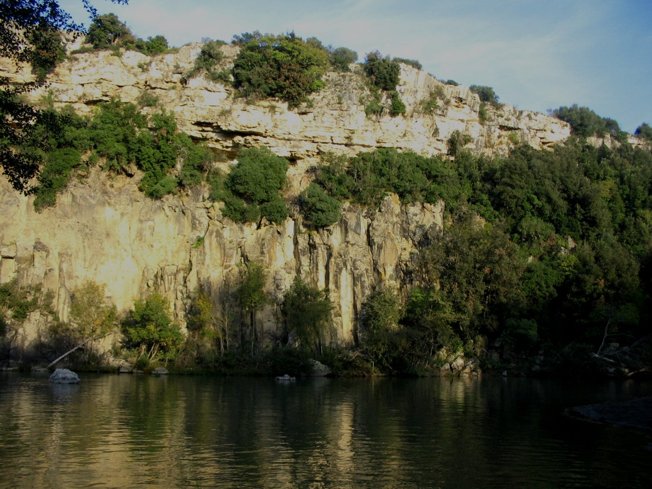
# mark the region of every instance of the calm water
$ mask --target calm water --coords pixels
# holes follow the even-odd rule
[[[645,448],[652,440],[630,431],[584,423],[562,417],[563,408],[571,405],[652,393],[652,385],[631,382],[589,383],[487,378],[480,380],[415,379],[341,380],[314,379],[281,386],[268,379],[241,379],[83,375],[79,386],[49,386],[46,376],[0,374],[0,488],[139,487],[332,488],[477,488],[652,487],[652,451]]]

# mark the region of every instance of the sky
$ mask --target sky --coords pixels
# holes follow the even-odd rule
[[[208,38],[230,41],[234,34],[256,31],[278,34],[292,31],[302,37],[317,37],[326,45],[347,47],[356,51],[361,62],[367,52],[378,50],[386,55],[420,60],[425,70],[442,80],[452,79],[463,85],[487,85],[493,87],[502,102],[524,109],[544,112],[565,105],[578,104],[619,122],[622,129],[632,133],[642,122],[652,123],[652,0],[284,0],[130,0],[127,6],[116,5],[107,0],[92,0],[100,13],[115,12],[139,38],[163,34],[174,47]],[[88,19],[79,0],[61,0],[62,7],[88,26]]]

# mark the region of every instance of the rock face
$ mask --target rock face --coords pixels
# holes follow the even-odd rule
[[[134,300],[155,289],[167,296],[178,319],[183,320],[190,296],[201,284],[217,295],[230,289],[243,262],[258,261],[269,271],[267,291],[278,302],[297,274],[321,288],[327,288],[334,305],[331,341],[346,344],[355,340],[355,319],[366,297],[375,285],[402,286],[408,281],[405,270],[422,244],[435,239],[443,219],[443,204],[401,205],[396,196],[388,196],[376,211],[346,205],[340,222],[322,231],[306,231],[299,220],[290,218],[280,225],[235,224],[222,216],[221,205],[208,201],[205,188],[154,202],[138,191],[135,180],[93,171],[85,181],[75,181],[58,197],[57,206],[35,213],[32,199],[14,192],[4,178],[0,177],[0,284],[16,279],[20,284],[37,285],[53,292],[56,311],[62,321],[68,318],[71,292],[89,279],[105,286],[110,299],[121,312],[131,308]],[[298,110],[289,110],[287,104],[276,101],[252,102],[236,97],[231,87],[199,77],[183,80],[201,48],[199,44],[184,46],[175,53],[151,58],[136,52],[123,52],[119,57],[107,51],[75,55],[55,70],[47,87],[30,95],[36,101],[47,94],[57,107],[69,105],[82,114],[90,112],[95,104],[115,98],[138,103],[144,93],[157,98],[157,106],[175,113],[180,129],[209,144],[228,165],[241,146],[265,146],[292,160],[287,195],[290,199],[309,184],[308,170],[325,151],[351,155],[379,147],[394,147],[427,155],[446,153],[449,136],[456,130],[472,136],[468,148],[481,153],[502,153],[521,140],[541,149],[569,137],[569,125],[551,117],[507,107],[486,107],[481,121],[479,97],[465,88],[445,85],[426,73],[402,64],[399,92],[407,108],[406,116],[368,118],[363,110],[369,95],[361,73],[327,74],[327,88]],[[278,322],[278,306],[272,302],[258,315],[265,328],[272,329]],[[30,80],[30,73],[0,60],[0,75],[10,74],[18,83]],[[22,334],[23,345],[36,337],[40,321],[36,315]],[[232,63],[238,48],[225,45],[225,69]],[[424,111],[424,102],[437,97],[437,108]]]
[[[56,106],[71,105],[80,113],[87,113],[99,102],[118,98],[124,101],[137,102],[143,94],[156,97],[157,105],[173,112],[182,130],[229,154],[241,146],[267,146],[279,155],[300,159],[321,154],[327,151],[352,155],[379,147],[393,147],[428,155],[446,153],[448,139],[455,130],[467,134],[473,139],[467,148],[488,154],[505,153],[515,144],[525,142],[537,148],[547,147],[564,140],[571,134],[567,123],[538,113],[519,110],[505,104],[497,108],[487,104],[481,116],[479,97],[467,88],[443,84],[431,75],[402,63],[398,91],[407,108],[405,116],[391,117],[387,114],[368,118],[363,110],[371,97],[359,65],[350,73],[329,73],[326,77],[326,88],[311,97],[310,103],[291,111],[285,103],[270,100],[253,103],[237,96],[232,88],[222,83],[209,81],[201,76],[186,80],[184,76],[192,67],[202,44],[191,44],[181,48],[175,53],[152,57],[136,52],[127,51],[118,56],[109,51],[75,54],[51,75],[48,86],[30,95],[35,102],[47,95]],[[29,80],[29,70],[18,70],[7,60],[0,59],[0,76],[6,73],[21,83]],[[238,51],[236,46],[223,46],[223,68],[229,69]],[[426,109],[424,103],[434,97],[437,101]]]
[[[150,200],[138,190],[135,182],[125,177],[111,177],[98,171],[85,180],[73,182],[67,191],[61,194],[55,207],[35,212],[32,198],[15,193],[4,179],[0,183],[0,209],[2,213],[0,270],[3,283],[16,279],[22,284],[42,287],[53,292],[56,311],[62,320],[67,320],[71,292],[89,280],[105,285],[108,297],[122,312],[131,308],[135,299],[155,289],[167,296],[174,308],[175,316],[182,321],[191,294],[201,285],[208,286],[217,296],[231,288],[243,262],[258,261],[268,270],[268,292],[278,302],[298,273],[308,281],[328,290],[334,305],[332,340],[345,343],[353,341],[355,318],[365,298],[378,282],[397,286],[405,282],[404,269],[424,241],[432,239],[442,226],[443,205],[417,204],[402,206],[396,196],[388,196],[378,210],[367,210],[345,205],[341,221],[326,230],[308,232],[298,220],[288,219],[281,225],[237,224],[221,216],[221,204],[208,202],[200,189],[189,195],[167,197],[159,201]],[[278,306],[269,303],[259,316],[265,328],[273,328],[278,322]],[[37,335],[37,317],[31,331],[24,331],[25,341]]]

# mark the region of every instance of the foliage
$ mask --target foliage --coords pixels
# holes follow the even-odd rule
[[[472,141],[470,135],[462,133],[456,129],[451,135],[447,141],[448,151],[448,155],[453,156],[458,156],[464,147]]]
[[[380,52],[376,51],[367,54],[363,67],[366,75],[368,76],[374,86],[385,91],[395,91],[400,78],[400,67],[398,62],[391,60],[388,56],[384,57]]]
[[[444,197],[452,207],[457,200],[460,189],[451,164],[436,157],[430,158],[423,157],[411,152],[399,152],[393,149],[379,149],[372,152],[362,153],[347,162],[330,158],[328,165],[323,165],[318,169],[316,181],[329,195],[341,200],[350,200],[365,205],[377,206],[388,192],[394,192],[405,202],[423,201],[433,203]]]
[[[492,87],[486,86],[476,85],[472,85],[468,88],[479,96],[481,102],[488,103],[494,105],[498,105],[499,98]]]
[[[258,347],[260,337],[256,322],[256,313],[262,306],[268,302],[268,297],[264,289],[266,278],[266,273],[262,266],[255,262],[249,262],[241,270],[239,282],[235,294],[239,305],[243,314],[249,314],[249,339],[251,356],[253,357]],[[240,347],[244,348],[246,341],[246,336],[243,319],[240,326]]]
[[[252,36],[242,47],[235,61],[232,72],[235,86],[242,95],[249,97],[275,97],[288,102],[289,107],[295,107],[306,101],[310,94],[323,88],[322,76],[329,66],[329,53],[325,48],[313,42],[307,42],[292,34],[278,36]]]
[[[148,37],[147,40],[140,39],[136,40],[135,45],[135,49],[144,54],[149,56],[153,56],[165,53],[169,48],[168,41],[163,35],[157,35],[153,37]]]
[[[350,69],[350,64],[355,63],[358,58],[358,54],[354,51],[348,48],[344,47],[339,47],[330,51],[329,55],[331,64],[336,71],[343,72],[348,72]]]
[[[390,99],[391,103],[390,110],[390,115],[393,117],[405,114],[406,110],[406,106],[402,101],[397,91],[393,90],[395,91],[390,92]]]
[[[32,71],[39,82],[44,82],[47,76],[54,70],[57,65],[65,59],[66,55],[61,33],[53,29],[43,29],[30,32],[30,42],[34,49],[31,61]]]
[[[325,339],[324,336],[327,331],[332,305],[326,291],[320,290],[305,283],[298,275],[284,297],[282,308],[287,333],[289,337],[294,337],[302,347],[310,348],[316,353],[321,353]]]
[[[422,69],[422,65],[418,60],[405,58],[396,57],[392,59],[395,62],[404,64],[420,70]]]
[[[169,304],[166,298],[157,293],[153,293],[145,299],[136,301],[133,309],[123,323],[122,328],[124,336],[124,346],[129,349],[135,350],[138,358],[144,358],[148,361],[159,359],[166,362],[173,359],[177,354],[183,342],[183,337],[179,325],[172,321],[169,315]]]
[[[360,344],[369,357],[377,364],[387,364],[391,355],[395,352],[396,334],[399,329],[399,321],[402,316],[402,309],[398,294],[390,289],[379,288],[368,296],[363,306],[360,318],[359,337]]]
[[[304,220],[305,225],[314,228],[321,228],[329,226],[339,221],[341,214],[341,206],[338,200],[328,195],[324,189],[313,182],[299,197],[299,204]]]
[[[110,304],[106,299],[105,288],[94,282],[88,281],[81,286],[73,291],[71,295],[70,314],[70,321],[74,327],[80,340],[98,339],[112,331],[117,325],[117,311],[114,305]]]
[[[635,130],[635,135],[641,138],[645,139],[649,141],[652,141],[652,128],[649,124],[645,123],[643,123]]]
[[[483,124],[488,120],[488,116],[486,104],[482,101],[481,103],[478,110],[478,117],[481,124]]]
[[[129,28],[113,13],[109,13],[95,17],[89,28],[86,39],[95,49],[105,49],[121,45],[130,44],[135,44],[135,39]]]
[[[41,117],[40,112],[23,101],[19,95],[44,84],[46,80],[43,75],[47,74],[62,57],[60,38],[55,33],[62,31],[73,33],[82,31],[83,27],[73,21],[72,17],[60,6],[58,0],[13,0],[0,3],[0,56],[19,62],[26,62],[32,65],[38,77],[36,81],[22,85],[12,85],[9,77],[0,77],[0,165],[11,184],[16,190],[24,192],[30,190],[30,182],[37,173],[43,157],[37,152],[23,151],[19,149],[29,140],[32,127]],[[94,11],[89,2],[83,2],[89,12]],[[116,3],[125,3],[125,0],[112,0]]]
[[[421,112],[426,114],[434,111],[438,109],[440,101],[445,98],[444,89],[439,85],[430,91],[429,95],[426,99],[422,100],[420,106]]]
[[[608,134],[614,137],[622,139],[623,135],[617,122],[612,119],[601,117],[592,110],[586,107],[580,107],[575,104],[569,107],[563,106],[551,112],[557,118],[570,124],[572,132],[575,136],[586,137],[596,136],[601,137]]]
[[[205,73],[209,79],[214,81],[218,79],[221,73],[216,69],[224,59],[224,55],[221,49],[225,42],[214,39],[203,44],[199,54],[195,61],[192,69],[183,76],[186,80],[194,77],[201,73]]]
[[[459,86],[459,83],[454,80],[450,79],[447,80],[443,82],[447,85],[454,86]]]
[[[59,111],[52,109],[43,110],[20,146],[13,149],[42,162],[35,193],[35,207],[39,210],[55,204],[57,193],[66,187],[74,171],[94,164],[100,158],[106,170],[131,173],[135,167],[143,171],[143,177],[140,183],[140,189],[150,197],[157,198],[176,191],[178,187],[195,185],[200,182],[211,158],[210,152],[204,147],[195,143],[187,136],[178,132],[175,120],[171,114],[160,112],[147,116],[143,114],[132,104],[114,101],[100,105],[92,117],[81,117],[68,110]]]
[[[287,208],[279,193],[285,185],[288,163],[285,159],[275,155],[269,150],[265,148],[246,148],[240,152],[238,162],[226,179],[225,188],[228,192],[223,197],[225,204],[224,214],[236,222],[256,221],[261,214],[272,222],[281,222],[287,218]]]

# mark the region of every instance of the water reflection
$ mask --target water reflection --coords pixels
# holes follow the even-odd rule
[[[618,487],[648,487],[652,481],[649,452],[643,448],[650,441],[632,432],[580,423],[560,416],[564,406],[651,393],[652,386],[633,382],[596,384],[548,382],[514,379],[329,380],[316,378],[285,386],[266,379],[237,379],[85,375],[80,386],[50,386],[46,377],[27,377],[0,373],[0,487],[138,487],[303,487],[326,488],[359,487]]]

